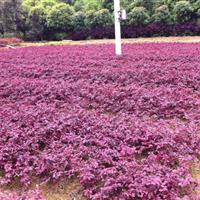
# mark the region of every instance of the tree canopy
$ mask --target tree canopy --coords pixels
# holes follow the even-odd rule
[[[66,35],[84,29],[101,28],[107,26],[113,26],[114,21],[113,10],[113,0],[0,0],[0,36],[11,35],[11,34],[20,36],[26,39],[36,40],[41,39],[54,39],[52,35],[57,34],[63,35],[62,33]],[[198,23],[200,15],[200,0],[121,0],[121,4],[128,12],[128,20],[123,24],[131,25],[144,26],[150,24],[181,24],[190,22],[194,23]]]

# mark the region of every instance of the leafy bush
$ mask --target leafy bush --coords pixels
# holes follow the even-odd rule
[[[72,7],[64,3],[59,3],[52,7],[47,16],[47,25],[48,27],[53,29],[58,30],[68,31],[72,29],[73,27],[72,21],[73,19],[72,17],[74,13],[74,11]]]
[[[155,14],[153,16],[153,21],[156,23],[162,23],[167,24],[171,23],[171,15],[169,9],[167,5],[165,5],[158,7],[157,9],[156,7]]]
[[[83,11],[84,7],[84,0],[77,0],[79,1],[75,1],[74,6],[75,12]]]
[[[102,27],[111,26],[109,25],[113,24],[113,18],[109,11],[110,10],[104,9],[94,12],[91,12],[93,11],[87,13],[86,17],[85,22],[86,27],[91,28]]]
[[[195,12],[196,11],[200,9],[200,0],[196,0],[193,7],[194,7]]]
[[[72,22],[73,26],[73,30],[75,31],[79,31],[85,28],[86,24],[85,26],[86,14],[84,12],[80,11],[78,12],[76,12],[73,16]]]
[[[129,13],[128,18],[129,16],[129,22],[128,22],[129,24],[138,25],[144,25],[149,23],[150,19],[150,17],[147,11],[144,7],[136,7]]]
[[[199,8],[196,12],[197,17],[200,18],[200,10]]]
[[[143,7],[151,14],[153,10],[153,8],[157,3],[157,1],[153,0],[135,0],[132,2],[133,1],[128,1],[128,8],[132,10],[133,9],[137,7]]]
[[[102,0],[102,8],[108,9],[111,13],[112,14],[114,10],[114,7],[113,0]],[[122,1],[121,3],[123,3]]]
[[[87,11],[94,11],[92,12],[97,11],[101,9],[102,9],[101,1],[93,0],[83,0],[84,4],[84,10]]]
[[[101,1],[93,0],[76,0],[74,4],[74,7],[76,11],[83,11],[85,12],[92,11],[94,12],[99,10],[102,9],[102,5]]]
[[[194,11],[192,6],[191,5],[189,1],[179,1],[175,4],[174,11],[174,16],[175,22],[179,23],[183,23],[187,22],[191,20],[193,15],[194,15]]]

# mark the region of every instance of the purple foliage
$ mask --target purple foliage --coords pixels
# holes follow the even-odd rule
[[[196,35],[200,35],[200,25],[195,23],[188,23],[186,24],[177,24],[173,25],[161,24],[149,24],[145,26],[123,25],[122,28],[122,37],[125,38],[149,37],[158,36],[169,36],[186,35],[191,36]],[[83,29],[83,30],[71,33],[70,38],[74,40],[84,40],[88,38],[102,39],[107,38],[114,38],[114,28],[112,27],[96,27],[98,28],[88,29]]]
[[[2,184],[7,184],[15,177],[20,177],[22,183],[27,184],[31,182],[31,176],[37,176],[45,180],[59,180],[60,178],[78,176],[83,187],[85,196],[93,200],[176,200],[199,199],[194,193],[197,184],[190,174],[191,163],[199,160],[200,150],[199,121],[200,117],[200,44],[135,44],[133,45],[124,45],[125,56],[121,57],[113,56],[114,52],[113,45],[91,45],[63,47],[33,47],[0,52],[0,167],[2,176],[0,180]]]

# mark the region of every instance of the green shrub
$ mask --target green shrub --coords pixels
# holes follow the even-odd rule
[[[154,5],[155,5],[156,0],[134,0],[131,4],[131,1],[129,1],[130,5],[129,7],[128,5],[129,9],[130,10],[131,10],[137,7],[143,7],[147,9],[149,13],[152,13]]]
[[[53,36],[52,40],[58,41],[62,41],[62,40],[66,39],[67,35],[66,33],[54,33]]]
[[[74,7],[75,11],[82,11],[84,8],[84,0],[76,0],[74,4]]]
[[[4,35],[5,38],[11,38],[16,36],[16,34],[12,32],[5,32]]]
[[[72,7],[70,5],[63,3],[59,3],[52,7],[47,16],[47,26],[52,29],[66,31],[70,31],[72,28],[72,23],[74,11]]]
[[[167,5],[168,6],[167,0],[156,0],[153,4],[153,8],[156,9],[162,6]],[[169,1],[168,0],[168,2],[169,2]]]
[[[114,7],[113,0],[102,0],[102,8],[107,9],[111,12],[115,11],[114,10]],[[120,2],[123,3],[123,2],[124,1]]]
[[[175,22],[179,23],[183,23],[187,22],[191,20],[194,14],[194,12],[193,8],[190,3],[189,1],[180,1],[176,3],[174,9],[174,18]]]
[[[199,25],[200,23],[200,0],[198,0],[193,4],[194,6],[195,14],[197,19],[198,20],[196,20]]]
[[[84,10],[87,11],[96,11],[102,9],[101,1],[97,0],[84,0]]]
[[[102,9],[102,2],[98,0],[76,0],[74,4],[74,7],[76,11],[86,11],[84,12],[93,11],[93,12],[101,9]]]
[[[169,24],[171,21],[171,17],[169,9],[167,5],[162,5],[164,6],[161,6],[155,9],[155,13],[152,18],[153,18],[153,21],[157,23],[164,23]]]
[[[86,16],[84,12],[80,11],[78,12],[76,12],[73,16],[72,22],[73,24],[73,29],[76,31],[78,31],[84,28],[85,28],[85,20]]]
[[[200,0],[197,0],[193,5],[195,11],[198,11],[200,8]]]
[[[86,13],[86,17],[84,21],[86,27],[89,28],[97,26],[96,25],[94,20],[95,16],[95,13],[92,11],[90,11]]]
[[[199,18],[200,16],[200,9],[199,9],[196,11],[196,14]]]
[[[129,24],[138,25],[144,25],[149,23],[150,19],[150,17],[147,10],[143,7],[137,7],[133,8],[131,12],[128,15],[129,20],[128,22]]]
[[[101,9],[101,10],[94,12],[91,11],[87,13],[86,17],[85,22],[86,27],[90,28],[103,27],[109,26],[113,24],[113,17],[109,11],[110,10],[105,9]]]

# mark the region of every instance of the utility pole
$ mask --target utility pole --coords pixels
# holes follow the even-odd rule
[[[114,8],[115,24],[115,44],[116,48],[115,46],[116,55],[122,55],[122,50],[121,33],[121,22],[122,20],[126,20],[127,18],[127,14],[125,9],[121,10],[120,5],[120,0],[114,0]]]
[[[114,0],[114,7],[115,23],[115,51],[116,55],[122,55],[122,51],[121,38],[121,25],[120,21],[121,23],[120,15],[121,17],[120,1],[121,0]]]

